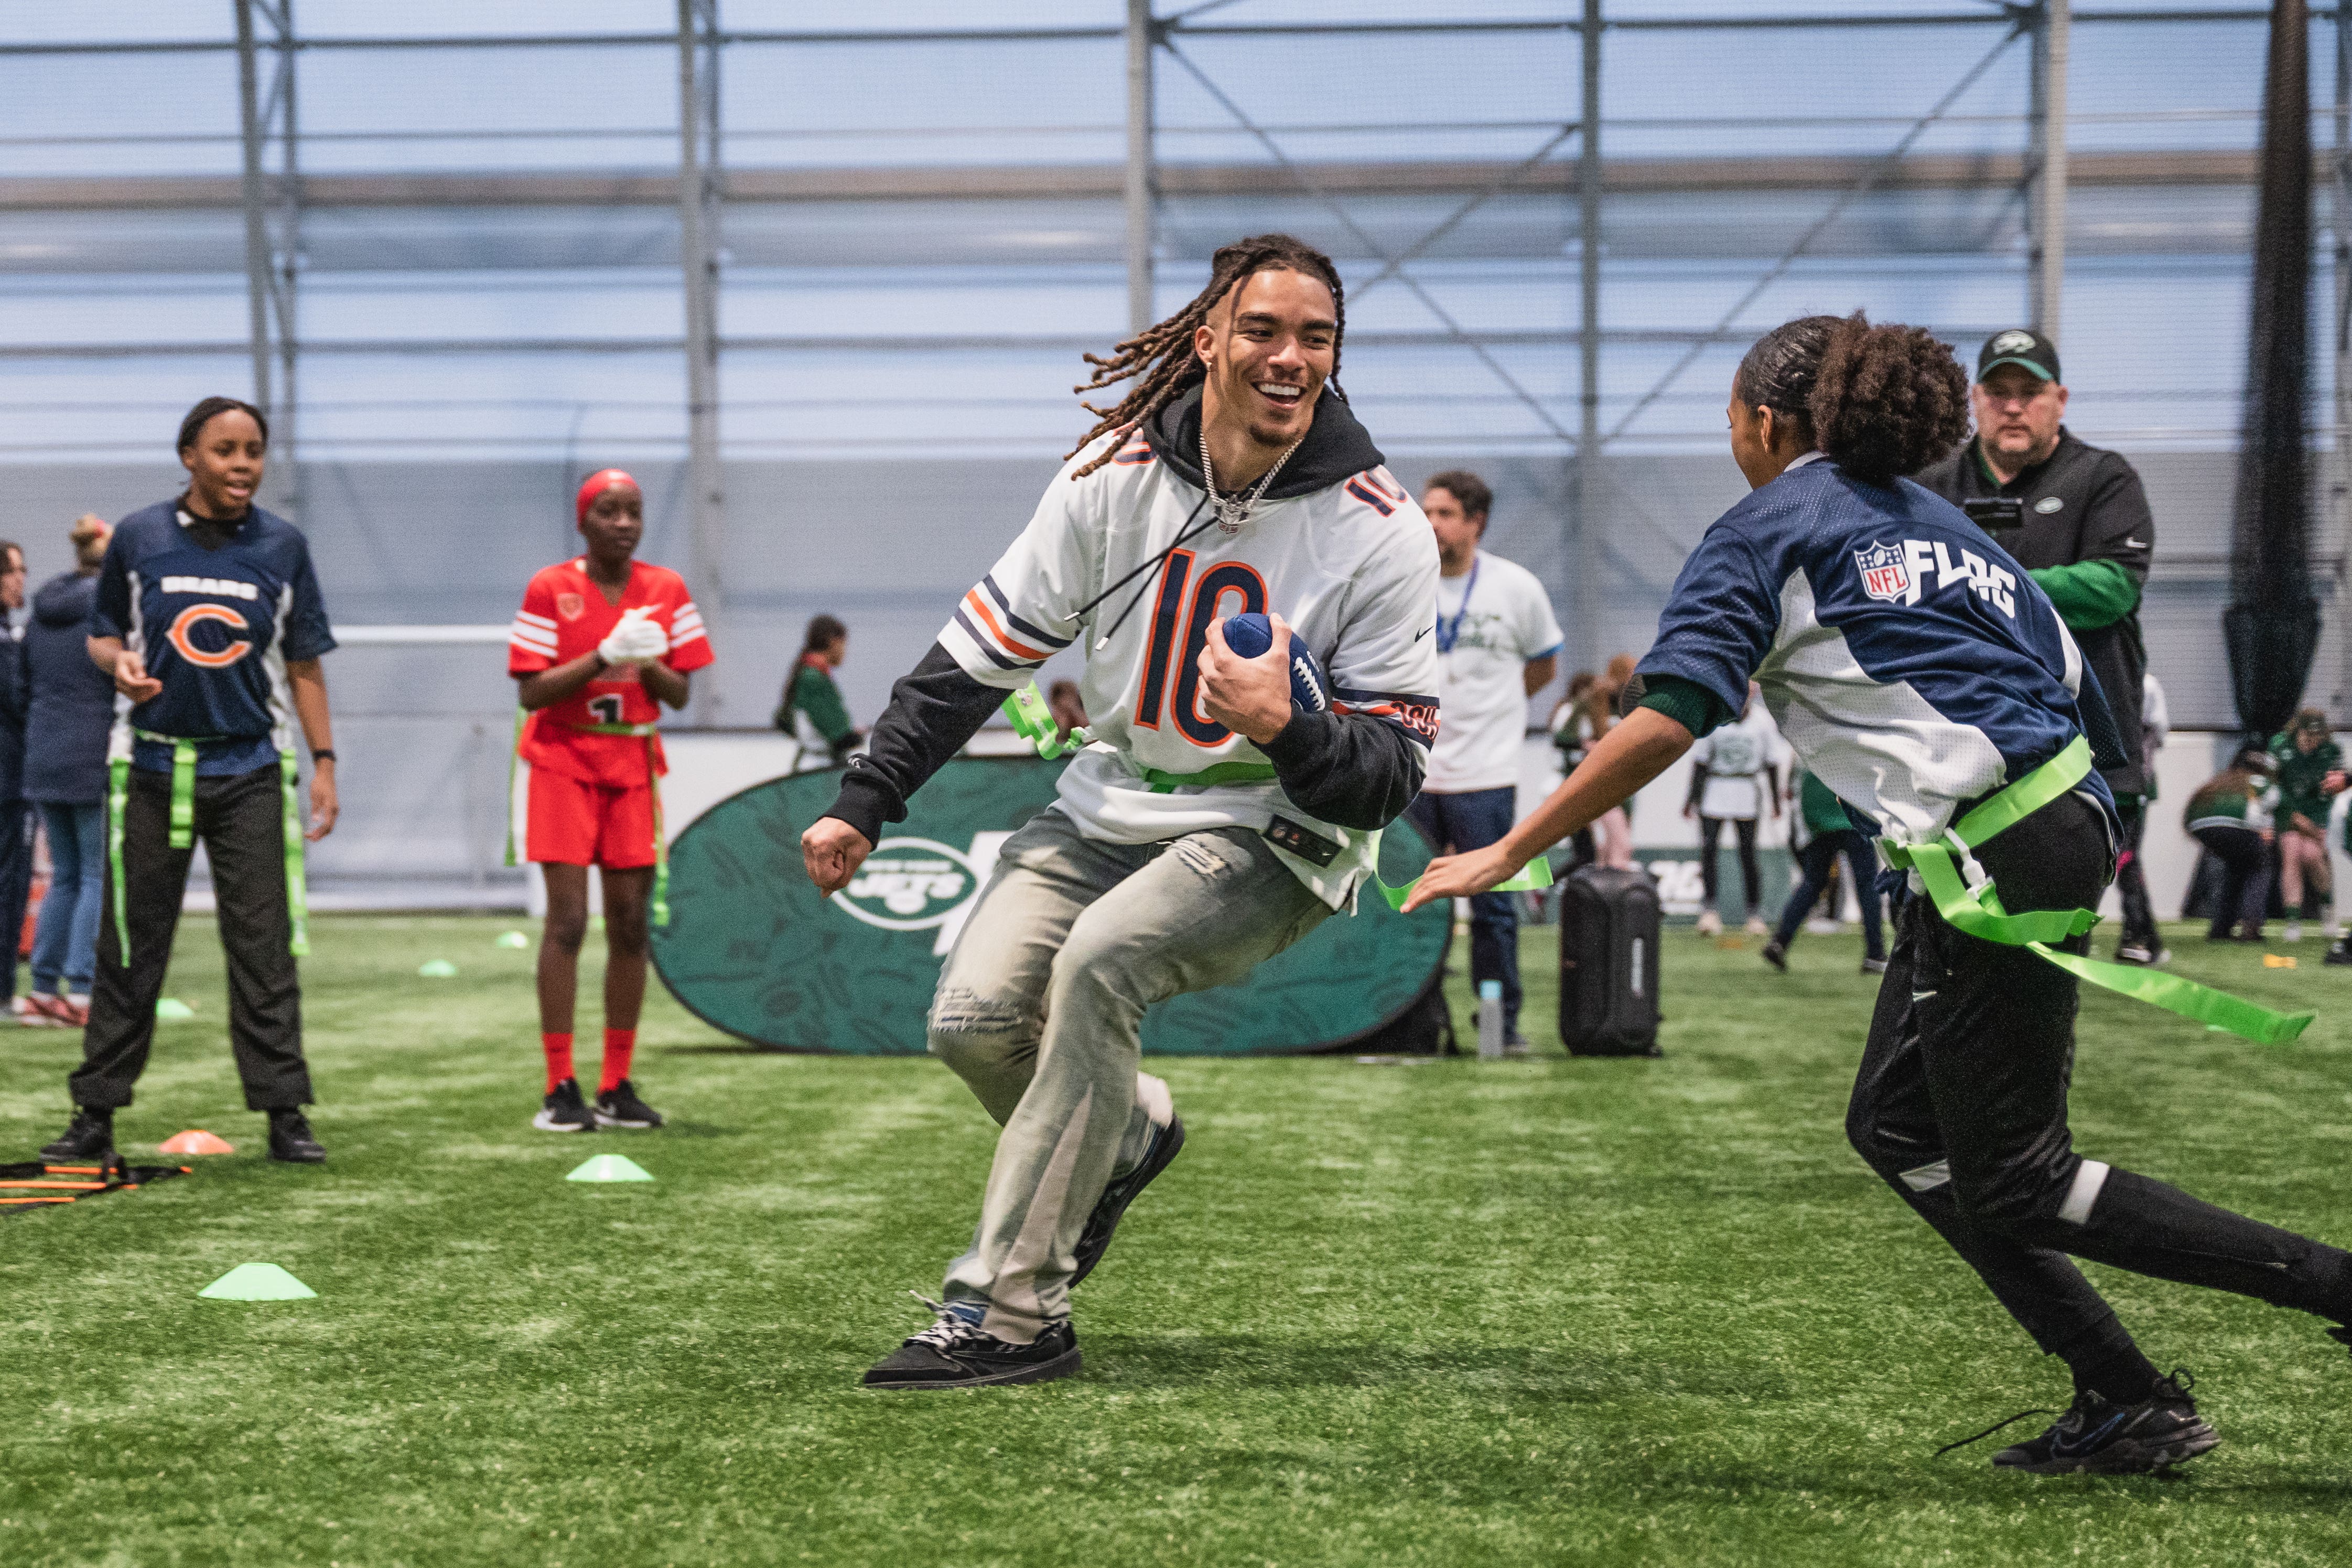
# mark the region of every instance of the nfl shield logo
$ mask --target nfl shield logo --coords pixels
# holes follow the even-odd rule
[[[567,622],[575,621],[581,617],[584,611],[584,601],[581,594],[570,592],[557,594],[556,606],[560,618]]]
[[[1911,579],[1901,549],[1895,546],[1876,545],[1854,553],[1865,592],[1874,600],[1894,601],[1905,600],[1911,587]]]

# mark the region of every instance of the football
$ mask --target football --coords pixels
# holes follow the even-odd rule
[[[1330,683],[1312,652],[1294,634],[1290,645],[1290,685],[1295,710],[1325,714],[1331,709]],[[1274,644],[1272,623],[1265,613],[1252,612],[1227,619],[1224,629],[1227,643],[1235,653],[1249,658],[1263,656]]]

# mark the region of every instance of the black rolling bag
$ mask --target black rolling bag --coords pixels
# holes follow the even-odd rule
[[[1659,1019],[1659,953],[1662,911],[1654,883],[1645,871],[1585,866],[1560,883],[1560,933],[1559,1024],[1562,1041],[1570,1054],[1587,1056],[1656,1056]]]

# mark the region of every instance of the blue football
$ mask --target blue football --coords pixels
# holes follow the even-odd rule
[[[1290,643],[1290,685],[1295,710],[1324,714],[1331,709],[1330,684],[1318,661],[1295,632]],[[1260,657],[1271,649],[1275,642],[1269,617],[1260,612],[1245,612],[1225,621],[1224,632],[1228,646],[1245,658]]]

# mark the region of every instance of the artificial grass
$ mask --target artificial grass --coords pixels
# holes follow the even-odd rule
[[[927,1316],[904,1291],[932,1289],[973,1222],[992,1130],[952,1075],[930,1061],[751,1054],[652,998],[636,1076],[674,1123],[662,1133],[556,1137],[529,1128],[540,1086],[527,953],[493,946],[511,920],[320,918],[305,996],[327,1167],[272,1166],[227,1061],[218,947],[209,922],[186,923],[169,988],[199,1010],[172,1025],[118,1134],[134,1154],[190,1125],[228,1135],[239,1151],[158,1188],[0,1222],[0,1563],[14,1568],[226,1564],[970,1564],[2340,1563],[2352,1553],[2352,1365],[2312,1319],[2092,1268],[2160,1365],[2189,1364],[2225,1445],[2171,1479],[2035,1479],[1991,1471],[1989,1443],[1937,1460],[1936,1445],[2069,1390],[1962,1267],[1843,1145],[1841,1111],[1872,996],[1854,937],[1804,936],[1781,977],[1743,946],[1668,936],[1664,1060],[1572,1061],[1555,1054],[1549,931],[1526,933],[1533,1061],[1362,1066],[1347,1060],[1164,1061],[1192,1138],[1077,1298],[1086,1374],[1058,1385],[946,1395],[866,1394],[858,1374]],[[2272,1220],[2346,1241],[2352,974],[2317,968],[2318,943],[2288,972],[2170,930],[2181,971],[2323,1016],[2298,1046],[2259,1049],[2107,996],[2085,998],[2075,1125],[2084,1148]],[[0,1158],[21,1157],[63,1125],[73,1035],[12,1032]],[[247,1304],[198,1300],[205,1284],[246,1260],[282,1264],[319,1299]],[[626,1152],[657,1181],[603,1187],[562,1179],[594,1152]],[[596,1038],[592,963],[580,1038]]]

